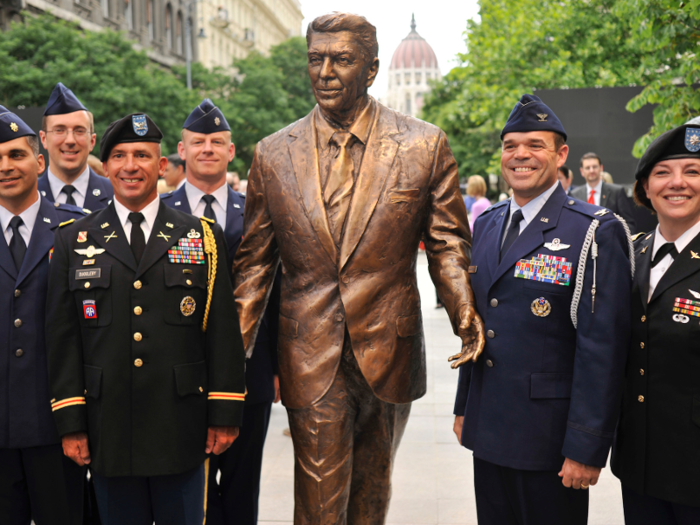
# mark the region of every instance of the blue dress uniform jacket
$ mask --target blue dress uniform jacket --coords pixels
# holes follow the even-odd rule
[[[242,418],[244,383],[244,352],[226,263],[223,233],[216,223],[212,227],[219,256],[207,330],[203,333],[202,324],[208,289],[208,265],[171,262],[167,251],[192,238],[205,239],[200,219],[171,209],[161,203],[141,261],[137,266],[113,204],[57,231],[47,302],[47,330],[49,338],[49,374],[54,415],[60,435],[87,430],[92,459],[91,468],[102,476],[156,476],[182,473],[203,463],[205,457],[204,448],[208,426],[239,426]],[[90,247],[105,251],[91,256],[75,253]]]
[[[90,168],[88,188],[83,207],[91,212],[106,208],[113,198],[113,188],[108,178],[98,175]],[[55,198],[52,193],[48,178],[48,171],[47,169],[38,181],[38,188],[42,196],[46,198],[51,202],[55,202]]]
[[[56,206],[43,197],[22,266],[17,272],[10,250],[4,238],[0,238],[0,307],[3,317],[0,327],[0,340],[4,355],[0,363],[0,448],[29,448],[59,443],[60,439],[51,413],[44,328],[46,295],[48,286],[49,264],[54,243],[54,231],[62,221],[84,217],[84,213],[77,207],[63,204]]]
[[[696,236],[676,258],[659,282],[648,303],[650,269],[655,233],[640,237],[635,244],[636,272],[632,296],[632,335],[627,365],[627,377],[622,411],[611,462],[613,473],[620,478],[624,486],[641,494],[671,502],[700,507],[700,366],[700,300],[696,294],[700,293],[700,235]],[[679,299],[696,302],[686,309],[694,313],[673,311]]]
[[[589,465],[601,467],[605,465],[618,416],[624,380],[624,368],[629,339],[631,276],[628,239],[622,224],[610,213],[600,216],[594,214],[601,208],[569,198],[559,185],[538,214],[522,232],[498,264],[501,241],[508,216],[509,201],[496,204],[481,215],[475,222],[471,281],[480,315],[488,332],[484,352],[476,363],[462,367],[454,414],[465,416],[461,444],[474,451],[475,457],[501,466],[523,470],[559,470],[565,457]],[[570,286],[514,277],[516,263],[522,259],[530,259],[540,254],[566,258],[573,265]],[[599,248],[595,310],[592,314],[591,286],[594,278],[592,261],[588,258],[578,313],[578,329],[574,328],[570,314],[581,250],[591,223],[596,219],[601,221],[594,235]],[[548,302],[552,311],[546,316],[537,316],[532,311],[538,298]],[[543,246],[555,239],[570,247],[556,251]]]

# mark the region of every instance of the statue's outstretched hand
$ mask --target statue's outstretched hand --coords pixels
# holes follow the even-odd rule
[[[462,340],[462,348],[461,353],[449,357],[447,361],[452,362],[451,367],[455,369],[470,361],[476,362],[476,361],[483,351],[485,344],[484,328],[483,321],[477,313],[473,303],[468,303],[462,312],[458,332]]]

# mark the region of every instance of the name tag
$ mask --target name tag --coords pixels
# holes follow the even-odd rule
[[[75,279],[80,280],[96,278],[101,278],[101,268],[95,268],[93,269],[77,269],[75,272]]]

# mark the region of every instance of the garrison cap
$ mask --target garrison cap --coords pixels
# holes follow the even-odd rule
[[[36,136],[36,133],[21,119],[15,114],[11,112],[4,107],[0,105],[0,144],[24,136]]]
[[[539,97],[529,94],[525,94],[515,106],[510,114],[506,124],[500,135],[502,140],[506,133],[517,132],[546,131],[555,132],[563,136],[565,141],[567,138],[567,134],[563,126],[558,118],[554,113]]]
[[[82,110],[88,111],[86,107],[79,101],[72,91],[59,82],[55,86],[47,103],[44,116],[66,114]]]
[[[214,105],[210,98],[205,98],[200,105],[195,108],[188,117],[183,125],[183,128],[196,133],[208,134],[223,131],[230,131],[230,127],[226,119],[220,109]]]
[[[664,133],[655,139],[649,146],[641,158],[638,164],[635,175],[635,180],[640,180],[649,174],[655,164],[664,160],[686,158],[700,158],[700,123],[695,125],[686,124]]]
[[[163,136],[160,130],[147,114],[137,113],[128,115],[110,124],[102,136],[100,143],[100,161],[105,162],[114,146],[121,143],[130,143],[147,142],[160,144]]]

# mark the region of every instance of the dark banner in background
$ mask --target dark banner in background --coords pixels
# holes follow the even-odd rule
[[[43,115],[46,107],[25,107],[21,108],[6,108],[10,111],[18,115],[36,134],[39,137]],[[40,142],[40,152],[44,157],[48,167],[48,154]]]

